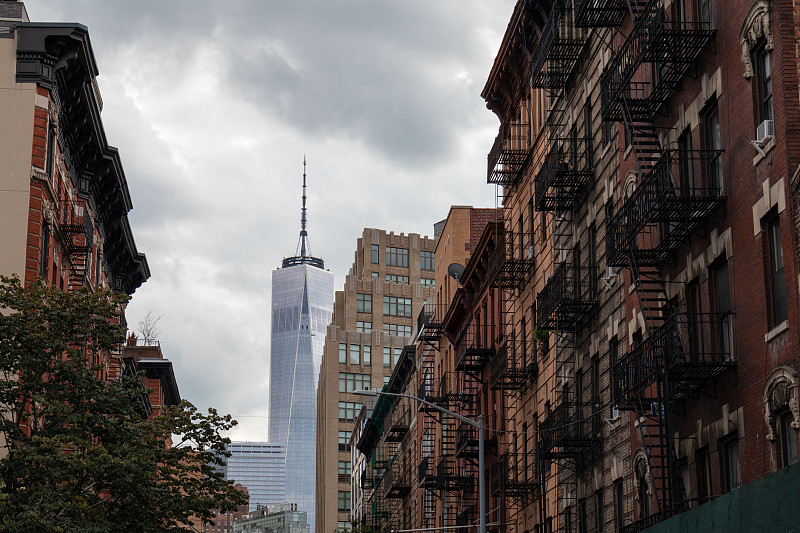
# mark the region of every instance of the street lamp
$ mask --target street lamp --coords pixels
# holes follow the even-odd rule
[[[412,399],[436,410],[451,416],[461,421],[478,428],[479,454],[478,469],[479,467],[479,533],[486,533],[486,513],[484,459],[484,420],[483,415],[478,415],[477,420],[468,418],[423,399],[415,396],[406,394],[385,392],[374,390],[354,390],[352,394],[375,397],[382,396],[386,396]]]

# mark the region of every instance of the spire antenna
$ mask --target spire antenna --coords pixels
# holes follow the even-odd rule
[[[308,264],[320,268],[324,268],[324,260],[311,256],[310,241],[308,237],[307,224],[307,182],[306,167],[307,165],[305,153],[303,159],[302,207],[301,208],[301,226],[298,245],[296,251],[297,256],[284,258],[282,265],[284,267]]]

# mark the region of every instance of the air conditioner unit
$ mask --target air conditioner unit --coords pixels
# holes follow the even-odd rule
[[[527,250],[527,258],[528,260],[532,260],[534,256],[534,248],[533,246],[529,246]]]
[[[604,277],[606,280],[609,280],[617,275],[617,270],[616,268],[611,266],[607,266],[606,271],[606,273]]]
[[[770,140],[774,138],[774,120],[765,120],[757,127],[757,137],[756,142],[763,145]]]

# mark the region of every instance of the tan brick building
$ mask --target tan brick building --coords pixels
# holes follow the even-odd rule
[[[384,387],[404,347],[410,342],[416,319],[425,301],[432,302],[434,297],[434,240],[417,234],[397,234],[367,227],[357,242],[354,262],[342,290],[336,292],[332,323],[328,328],[317,393],[317,451],[316,532],[321,533],[350,528],[351,500],[350,472],[351,468],[351,434],[362,404],[362,398],[348,393],[354,390]]]

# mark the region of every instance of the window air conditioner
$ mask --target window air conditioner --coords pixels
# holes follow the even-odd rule
[[[757,127],[757,137],[756,142],[760,144],[764,144],[770,140],[774,138],[774,120],[765,120]]]

